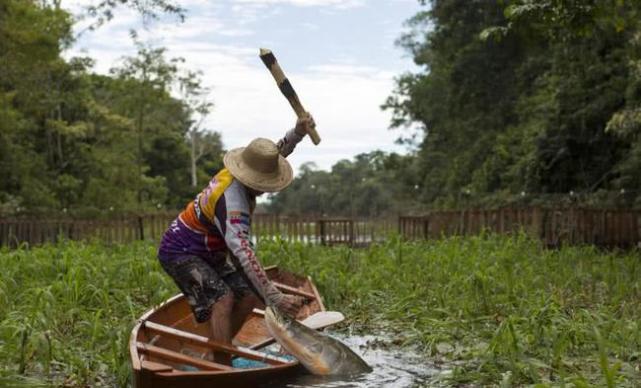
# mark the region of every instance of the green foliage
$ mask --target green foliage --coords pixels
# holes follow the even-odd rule
[[[0,252],[0,260],[3,266],[0,283],[0,339],[3,345],[0,349],[0,381],[2,385],[90,387],[125,386],[130,377],[130,370],[127,344],[131,329],[140,314],[176,293],[175,286],[155,260],[155,247],[145,244],[109,248],[96,244],[80,244],[69,242],[53,246]]]
[[[114,18],[114,9],[120,6],[125,6],[135,10],[142,16],[145,21],[152,19],[157,19],[162,15],[172,15],[178,17],[181,22],[185,20],[186,9],[180,6],[179,2],[171,0],[120,0],[116,1],[110,0],[92,0],[86,7],[87,16],[91,17],[93,21],[89,28],[92,30],[100,27]],[[54,0],[59,4],[61,0]]]
[[[357,155],[353,161],[343,160],[336,163],[329,172],[315,169],[313,163],[304,164],[299,175],[287,189],[271,197],[271,201],[268,206],[269,211],[284,214],[309,214],[346,216],[345,215],[370,217],[411,211],[421,207],[418,197],[415,159],[411,156],[402,156],[394,153],[388,154],[381,151],[374,151],[369,153]]]
[[[393,126],[397,127],[412,121],[421,123],[425,134],[418,153],[422,197],[429,203],[457,200],[461,192],[475,185],[474,179],[485,162],[493,153],[491,148],[500,133],[514,122],[514,109],[519,81],[515,69],[522,60],[523,54],[517,39],[508,37],[499,41],[481,40],[478,36],[485,26],[499,23],[503,18],[497,7],[485,2],[450,1],[432,1],[430,11],[419,14],[408,22],[413,31],[401,39],[400,44],[413,54],[416,63],[427,68],[424,73],[403,75],[399,80],[396,94],[388,99],[384,107],[393,111]],[[493,190],[501,184],[492,177],[481,184]]]
[[[553,251],[542,248],[539,242],[522,235],[511,237],[484,236],[409,243],[393,238],[382,244],[359,250],[340,247],[330,248],[263,241],[258,244],[261,260],[313,276],[330,309],[341,310],[348,318],[349,328],[372,333],[382,332],[391,336],[390,342],[404,346],[417,346],[425,352],[427,361],[454,371],[451,375],[442,377],[440,383],[449,386],[467,385],[492,386],[501,381],[511,383],[503,386],[601,386],[636,387],[641,381],[637,369],[641,345],[641,298],[639,253],[603,253],[591,247],[567,247]]]
[[[545,0],[489,1],[429,0],[429,10],[418,14],[407,23],[411,30],[398,41],[424,70],[414,74],[405,74],[398,79],[396,90],[383,107],[393,112],[392,127],[400,127],[412,123],[421,124],[423,131],[417,154],[423,199],[431,206],[486,204],[494,199],[504,203],[506,197],[523,192],[538,198],[572,192],[580,193],[596,202],[603,198],[598,192],[628,192],[623,202],[632,205],[641,198],[641,183],[636,172],[640,169],[639,122],[639,14],[641,6],[634,1],[567,1]],[[461,194],[469,191],[473,194],[469,199]]]
[[[66,209],[72,212],[128,211],[180,206],[193,197],[195,189],[189,184],[193,172],[202,179],[220,164],[222,147],[219,134],[205,133],[203,142],[210,152],[194,164],[190,162],[191,140],[187,133],[193,123],[195,113],[187,98],[177,99],[169,94],[173,87],[183,80],[182,59],[168,59],[164,49],[148,47],[137,43],[138,52],[132,57],[124,58],[121,66],[113,69],[111,77],[91,74],[92,59],[74,58],[66,61],[61,56],[61,49],[74,42],[71,35],[72,17],[57,3],[11,0],[0,1],[0,172],[4,178],[0,182],[0,214],[56,212]],[[155,9],[172,5],[165,1],[144,2],[122,1],[125,5]],[[103,9],[115,6],[115,2],[102,2],[96,6]],[[192,77],[190,87],[199,88],[200,80]]]
[[[535,384],[542,386],[601,386],[634,387],[640,383],[637,366],[641,347],[641,298],[639,252],[605,253],[590,247],[566,247],[554,251],[543,249],[538,242],[521,235],[510,237],[484,236],[409,243],[393,237],[381,244],[358,250],[342,247],[331,248],[274,241],[259,241],[258,252],[263,264],[277,264],[286,269],[311,275],[329,309],[342,311],[347,317],[346,327],[375,334],[384,332],[395,346],[417,346],[428,360],[454,372],[440,377],[443,385],[491,385],[503,381],[516,386]],[[0,251],[0,342],[0,383],[9,386],[124,386],[130,377],[127,343],[131,329],[139,315],[179,291],[156,261],[156,247],[145,242],[126,246],[105,246],[98,243],[67,242],[52,246]]]

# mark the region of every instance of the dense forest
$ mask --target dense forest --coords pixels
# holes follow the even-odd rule
[[[139,48],[135,56],[125,58],[106,76],[93,73],[91,58],[64,59],[61,52],[73,43],[73,17],[57,3],[17,0],[0,0],[0,177],[0,214],[41,214],[45,212],[79,214],[109,214],[181,206],[206,182],[211,172],[221,167],[222,145],[220,135],[200,128],[201,118],[208,114],[211,107],[197,73],[184,70],[181,58],[169,58],[163,48],[149,47],[135,40],[136,33],[132,32],[133,43]],[[127,4],[152,17],[157,4],[160,12],[176,11],[163,1],[149,2],[132,1]],[[109,3],[103,1],[102,6],[91,10],[96,29],[112,15]],[[179,98],[172,96],[170,90],[179,90]]]
[[[399,39],[399,44],[409,52],[422,71],[397,77],[397,88],[382,107],[393,113],[392,127],[401,130],[399,140],[408,143],[414,151],[410,156],[386,155],[376,152],[336,164],[331,172],[304,170],[294,187],[274,198],[273,209],[338,213],[342,208],[359,215],[419,211],[429,208],[539,204],[562,205],[641,206],[641,32],[638,19],[641,6],[639,1],[591,0],[580,1],[562,0],[423,0],[426,9],[408,21],[409,32]],[[411,124],[423,129],[416,134],[402,131]]]
[[[395,89],[381,107],[392,114],[391,126],[411,151],[404,155],[375,151],[337,162],[329,171],[319,170],[311,163],[304,165],[291,187],[271,198],[264,208],[272,212],[373,216],[424,211],[431,208],[541,204],[575,204],[601,206],[641,206],[641,53],[640,2],[619,0],[423,0],[424,11],[411,18],[398,42],[412,57],[421,70],[398,76]],[[138,54],[120,62],[107,76],[93,73],[91,58],[64,59],[62,51],[74,43],[72,16],[55,1],[0,0],[0,214],[55,212],[102,214],[163,208],[173,210],[184,204],[221,165],[222,140],[219,134],[202,129],[203,117],[215,113],[197,73],[186,71],[180,58],[172,58],[165,50],[140,43],[131,33]],[[139,10],[143,16],[153,18],[160,12],[185,17],[182,9],[169,0],[125,0],[118,2],[103,1],[87,11],[97,29],[113,16],[111,8],[117,4]]]

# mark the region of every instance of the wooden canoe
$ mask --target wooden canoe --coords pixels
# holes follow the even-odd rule
[[[233,341],[234,346],[228,347],[210,340],[208,323],[196,324],[189,306],[183,295],[179,294],[171,298],[159,306],[146,312],[137,322],[131,333],[129,348],[132,365],[134,388],[181,388],[243,386],[254,386],[274,378],[278,378],[301,372],[302,368],[296,360],[262,352],[262,348],[274,342],[265,325],[261,309],[266,307],[260,304],[247,319]],[[311,278],[293,274],[274,267],[266,268],[267,274],[283,292],[301,295],[311,299],[311,302],[302,308],[297,318],[301,320],[317,312],[326,311],[321,298]],[[228,352],[236,357],[260,361],[260,367],[244,368],[235,368],[209,361],[201,356],[212,350]]]

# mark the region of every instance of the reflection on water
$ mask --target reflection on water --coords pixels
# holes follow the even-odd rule
[[[305,387],[333,388],[338,387],[408,387],[427,384],[430,379],[441,372],[426,360],[426,357],[406,348],[393,347],[389,348],[373,345],[385,341],[385,338],[368,335],[364,336],[348,336],[331,333],[334,337],[338,338],[364,359],[373,369],[371,373],[352,377],[336,376],[316,376],[309,374],[302,374],[297,376],[266,382],[264,387],[288,387],[292,388]]]

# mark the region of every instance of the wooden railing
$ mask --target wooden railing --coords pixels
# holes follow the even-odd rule
[[[564,244],[588,244],[605,247],[620,247],[625,248],[635,246],[641,243],[641,210],[564,208],[560,209],[528,208],[503,208],[491,210],[435,211],[422,216],[409,216],[399,217],[398,224],[399,233],[406,239],[430,239],[456,235],[474,235],[485,231],[493,233],[506,234],[523,231],[542,240],[547,246],[554,247]]]
[[[109,243],[125,243],[137,240],[152,239],[158,240],[176,214],[167,213],[155,213],[138,216],[119,217],[110,219],[46,219],[23,218],[13,219],[0,219],[0,246],[6,246],[15,247],[21,244],[36,245],[47,243],[54,243],[62,239],[77,240],[84,240],[97,239]]]
[[[396,230],[396,219],[392,218],[361,219],[355,218],[324,218],[305,216],[284,216],[265,214],[255,214],[252,220],[252,234],[256,240],[278,238],[292,242],[315,243],[326,245],[345,244],[355,246],[362,246],[377,241],[381,241]]]
[[[138,240],[159,240],[171,222],[176,217],[176,213],[155,213],[153,214],[137,215],[100,220],[72,219],[36,219],[32,218],[16,219],[0,219],[0,246],[18,247],[20,244],[37,245],[68,239],[73,240],[88,240],[95,239],[107,244],[132,242]],[[281,239],[286,241],[329,245],[344,244],[355,246],[366,245],[374,241],[379,241],[396,230],[396,219],[362,219],[322,218],[307,216],[283,216],[267,214],[255,214],[252,219],[252,237],[255,243],[262,239]]]
[[[422,216],[403,216],[393,219],[324,218],[308,216],[285,216],[265,214],[254,214],[252,221],[252,237],[255,243],[262,239],[281,239],[292,242],[329,245],[342,244],[361,246],[383,240],[392,233],[398,233],[407,240],[432,239],[455,235],[474,235],[484,232],[507,234],[522,231],[540,239],[548,246],[554,247],[563,244],[590,244],[606,247],[630,247],[641,244],[641,210],[624,210],[584,209],[505,208],[491,210],[434,211]],[[0,219],[0,246],[16,247],[22,244],[37,245],[49,242],[54,243],[62,239],[81,240],[97,239],[105,243],[125,243],[137,240],[153,240],[158,241],[176,215],[175,213],[156,213],[101,220],[69,219]]]

